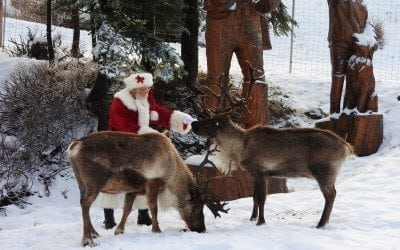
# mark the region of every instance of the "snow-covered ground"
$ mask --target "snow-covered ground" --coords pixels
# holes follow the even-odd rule
[[[102,237],[94,240],[98,244],[97,249],[308,249],[399,249],[400,235],[400,134],[400,103],[397,99],[400,89],[398,82],[377,80],[376,89],[379,99],[379,110],[384,116],[384,139],[378,153],[365,157],[353,157],[344,164],[337,181],[337,196],[329,224],[323,229],[315,229],[322,212],[324,200],[317,186],[313,181],[304,179],[289,179],[289,187],[293,192],[268,196],[265,210],[266,214],[266,224],[262,226],[255,226],[255,222],[249,221],[252,204],[252,198],[245,198],[229,202],[229,214],[222,214],[222,218],[215,219],[209,211],[205,209],[207,233],[180,232],[185,225],[175,210],[161,211],[159,219],[162,234],[152,234],[150,227],[136,225],[136,210],[128,219],[125,234],[114,236],[114,232],[103,228],[103,209],[93,207],[91,211],[92,222]],[[12,206],[7,207],[7,216],[0,217],[0,249],[81,249],[82,225],[81,212],[79,204],[79,191],[73,175],[56,180],[50,196],[43,198],[33,197],[28,200],[32,205],[22,209]],[[306,70],[300,74],[290,74],[268,71],[270,51],[265,53],[267,77],[272,81],[271,86],[280,88],[287,98],[281,97],[283,101],[300,112],[311,109],[320,108],[326,112],[329,110],[330,77],[328,68],[318,76],[309,76]],[[10,58],[0,52],[0,82],[20,62],[30,63],[28,58]],[[301,126],[313,127],[314,121],[294,117]],[[232,74],[235,80],[240,78],[240,70],[235,61],[232,66]],[[205,50],[200,48],[200,66],[205,69]],[[120,217],[123,209],[116,209],[116,218]],[[390,41],[394,38],[388,32],[386,39]],[[67,190],[67,200],[61,194]],[[367,0],[377,5],[380,1]],[[386,21],[385,16],[380,19]],[[394,3],[398,0],[389,0]]]

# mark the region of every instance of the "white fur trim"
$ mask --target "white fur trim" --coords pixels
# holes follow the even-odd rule
[[[149,208],[148,206],[147,199],[145,195],[137,195],[135,199],[133,204],[133,208],[141,209],[145,209]]]
[[[157,121],[159,118],[159,113],[156,111],[152,110],[151,112],[150,110],[150,120],[153,121]]]
[[[177,197],[171,192],[169,188],[167,188],[157,196],[157,204],[159,209],[166,210],[171,207],[176,207],[177,205]],[[147,199],[145,195],[137,195],[134,201],[133,206],[134,209],[144,209],[149,208],[148,206]]]
[[[111,194],[100,192],[95,201],[95,204],[100,207],[104,208],[108,208],[113,209],[118,208],[120,205],[119,196],[116,194]]]
[[[153,76],[149,73],[135,73],[137,74],[133,74],[123,80],[125,84],[127,89],[131,90],[132,89],[143,87],[151,87],[153,84]]]
[[[144,98],[139,99],[135,99],[134,98],[138,113],[138,125],[141,127],[147,127],[149,126],[150,118],[150,104],[148,103],[147,96]]]
[[[183,129],[183,121],[186,117],[190,116],[189,115],[185,113],[180,111],[174,110],[171,116],[170,120],[170,124],[171,130],[184,134],[188,133],[191,129],[191,124],[187,124],[187,125],[186,129]]]
[[[123,104],[130,110],[137,111],[138,109],[136,105],[135,100],[130,93],[129,89],[125,88],[119,91],[114,94],[114,97],[120,99]]]
[[[143,98],[137,99],[136,99],[130,94],[130,90],[126,88],[125,88],[114,94],[114,97],[120,99],[123,104],[130,110],[137,111],[138,113],[138,125],[142,127],[147,127],[149,126],[150,116],[150,104],[148,103],[147,96]]]
[[[143,126],[145,127],[140,127],[139,131],[138,129],[138,134],[155,133],[153,132],[158,133],[158,131],[151,128],[151,127]]]

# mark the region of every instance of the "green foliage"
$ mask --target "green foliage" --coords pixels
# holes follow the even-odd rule
[[[115,32],[115,30],[105,21],[98,30],[97,35],[97,44],[93,51],[94,56],[97,62],[97,63],[101,65],[100,72],[106,75],[110,78],[122,78],[128,76],[129,72],[134,70],[139,67],[140,59],[137,55],[139,52],[138,48],[128,39],[121,35]]]
[[[279,36],[282,35],[289,36],[291,31],[292,31],[292,25],[294,26],[298,26],[296,21],[289,15],[287,11],[287,7],[281,2],[277,9],[271,13],[269,17],[268,18],[273,27],[274,33],[274,34]]]
[[[129,1],[121,0],[116,0],[112,1],[109,1],[107,8],[108,10],[104,13],[111,25],[128,37],[134,38],[135,33],[143,37],[157,40],[165,34],[175,34],[180,35],[183,30],[183,22],[184,18],[183,14],[184,2],[183,0],[150,0],[146,1],[140,0],[133,0]]]
[[[176,77],[183,77],[183,65],[179,56],[169,44],[163,42],[165,37],[172,35],[180,36],[183,30],[183,9],[184,5],[182,0],[145,1],[139,0],[128,1],[120,0],[107,1],[107,0],[86,0],[78,2],[86,9],[90,11],[91,16],[98,25],[96,34],[97,42],[96,46],[94,50],[95,57],[100,66],[100,70],[110,78],[119,77],[123,77],[135,71],[147,71],[153,73],[157,77],[165,81],[169,81]]]

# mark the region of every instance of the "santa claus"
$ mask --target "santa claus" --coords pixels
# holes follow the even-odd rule
[[[109,130],[137,133],[141,134],[155,131],[149,125],[156,125],[177,132],[184,134],[189,132],[191,128],[190,124],[193,119],[190,115],[176,110],[171,110],[156,103],[150,88],[153,84],[153,78],[151,74],[147,73],[139,73],[131,75],[124,80],[126,87],[115,94],[109,112]]]
[[[135,133],[140,134],[158,132],[149,126],[154,125],[161,127],[183,134],[188,133],[191,128],[191,122],[195,120],[189,114],[176,110],[171,110],[156,103],[153,96],[151,88],[153,84],[153,76],[149,73],[135,73],[124,79],[125,88],[115,94],[109,110],[109,120],[108,122],[109,130]],[[96,200],[97,205],[104,208],[105,220],[104,224],[106,229],[116,226],[113,209],[119,207],[119,197],[113,194],[100,193]],[[142,224],[151,225],[151,219],[148,214],[147,205],[147,201],[140,194],[135,198],[134,207],[139,208],[138,219],[138,224]]]

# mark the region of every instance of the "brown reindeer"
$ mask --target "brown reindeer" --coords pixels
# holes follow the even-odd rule
[[[156,233],[161,232],[157,218],[157,199],[162,196],[167,197],[172,207],[176,208],[180,215],[191,231],[202,232],[206,230],[204,220],[203,208],[206,204],[215,216],[220,216],[218,212],[228,212],[224,207],[225,203],[221,203],[215,197],[205,193],[203,189],[198,186],[194,177],[169,139],[161,133],[152,133],[140,135],[120,132],[103,131],[90,134],[78,140],[73,141],[68,148],[68,153],[80,190],[80,202],[82,210],[83,224],[83,234],[82,245],[96,246],[92,239],[99,236],[91,222],[89,214],[90,207],[100,192],[113,193],[126,193],[123,215],[121,221],[116,230],[116,234],[123,233],[126,220],[131,210],[133,202],[137,194],[145,194],[152,217],[152,232]]]
[[[266,177],[306,177],[316,179],[325,199],[325,206],[317,228],[323,227],[328,222],[336,194],[335,181],[342,164],[352,152],[352,147],[338,136],[329,131],[312,128],[284,129],[276,129],[265,126],[256,127],[245,130],[231,121],[227,114],[192,123],[192,128],[194,133],[212,138],[219,151],[215,155],[215,164],[220,171],[226,174],[239,169],[248,170],[255,180],[253,195],[253,208],[251,220],[256,220],[259,213],[257,225],[265,224],[264,207],[267,191]]]
[[[325,206],[317,228],[324,227],[329,220],[336,194],[335,181],[341,166],[348,156],[353,153],[352,146],[336,135],[329,131],[312,128],[277,129],[266,126],[257,126],[250,129],[244,129],[231,121],[230,117],[238,107],[244,106],[247,98],[237,101],[233,101],[226,92],[222,92],[229,100],[230,107],[226,108],[211,118],[192,123],[192,129],[194,133],[211,138],[217,147],[214,159],[215,166],[223,173],[227,174],[238,169],[248,170],[254,179],[253,208],[251,220],[258,220],[257,225],[265,224],[264,208],[267,192],[267,177],[306,177],[316,179],[325,199]]]

